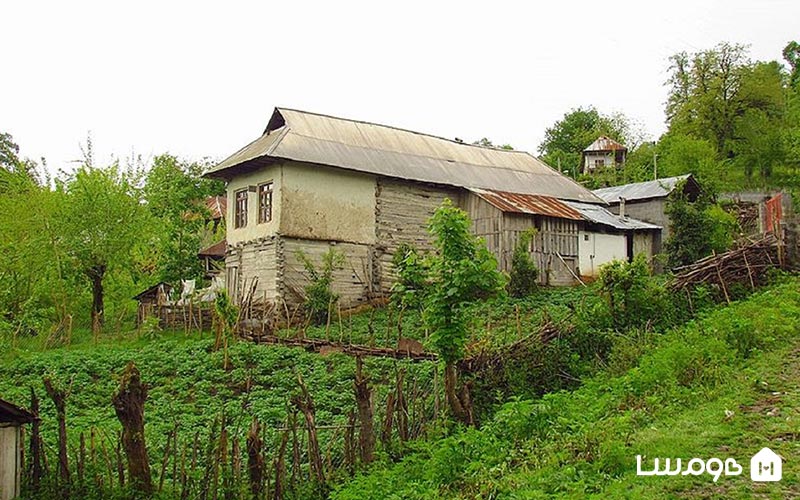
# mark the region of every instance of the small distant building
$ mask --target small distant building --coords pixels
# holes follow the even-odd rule
[[[34,421],[37,416],[7,401],[0,399],[0,500],[10,500],[16,498],[20,495],[21,475],[24,465],[22,461],[22,441],[21,430],[23,425]]]
[[[211,279],[219,277],[224,277],[225,259],[227,248],[227,241],[224,239],[199,251],[198,256],[203,262],[206,278]]]
[[[168,283],[162,281],[150,287],[133,297],[138,303],[137,316],[137,325],[140,325],[147,318],[154,315],[159,317],[159,309],[171,304],[170,296],[173,287]]]
[[[210,213],[211,219],[213,222],[213,230],[216,231],[219,226],[224,223],[227,210],[227,197],[218,195],[206,198],[205,203],[206,207]]]
[[[606,136],[601,136],[585,149],[582,153],[582,169],[583,173],[590,173],[595,170],[613,166],[620,166],[625,163],[627,152],[627,148],[618,142]]]
[[[598,205],[566,201],[565,203],[579,212],[584,221],[578,233],[578,252],[579,272],[582,277],[596,278],[602,265],[615,260],[631,262],[637,254],[644,254],[648,262],[653,262],[653,258],[660,249],[662,227],[626,216],[617,215]]]
[[[609,204],[609,209],[612,213],[637,219],[663,227],[660,238],[665,242],[671,233],[671,222],[666,213],[666,205],[669,196],[678,186],[682,186],[683,191],[689,201],[694,201],[700,193],[700,186],[691,174],[687,174],[679,176],[659,179],[651,181],[629,184],[598,189],[592,192]],[[654,251],[660,253],[660,247]]]

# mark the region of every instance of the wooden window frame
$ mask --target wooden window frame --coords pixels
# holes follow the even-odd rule
[[[272,222],[274,184],[272,180],[259,184],[257,188],[258,200],[258,224]]]
[[[248,188],[234,191],[234,228],[242,228],[246,227],[247,223],[248,202],[249,198],[248,193]]]

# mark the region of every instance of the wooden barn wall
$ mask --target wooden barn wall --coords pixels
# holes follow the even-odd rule
[[[375,225],[376,237],[373,265],[374,287],[376,292],[388,292],[394,280],[391,261],[394,254],[401,243],[411,244],[421,251],[432,250],[432,242],[428,229],[428,221],[436,209],[449,197],[457,207],[461,198],[458,190],[384,178],[379,178],[376,187]]]
[[[504,244],[503,223],[504,221],[503,212],[473,193],[469,193],[465,196],[463,207],[468,214],[472,222],[472,227],[474,234],[484,239],[488,249],[497,257],[500,264],[501,269],[505,269],[501,257],[503,254]]]
[[[310,282],[299,252],[305,255],[315,264],[317,270],[322,270],[322,255],[332,248],[343,255],[345,262],[343,268],[334,271],[332,289],[340,295],[341,308],[349,308],[361,304],[367,300],[372,284],[372,246],[363,244],[332,242],[321,240],[300,239],[284,237],[281,244],[284,268],[280,285],[283,296],[289,306],[295,306],[304,302],[304,289]]]
[[[226,260],[226,285],[229,293],[234,297],[237,302],[250,290],[254,278],[258,278],[253,299],[262,300],[273,300],[278,294],[278,282],[281,274],[278,255],[281,242],[279,236],[271,236],[238,244],[229,251]]]
[[[17,497],[20,492],[20,480],[21,464],[19,463],[20,451],[20,427],[4,424],[0,424],[0,500],[10,500]]]
[[[501,269],[510,271],[514,245],[522,232],[535,225],[538,231],[531,244],[531,254],[540,272],[539,280],[541,284],[556,285],[569,285],[575,282],[573,274],[577,275],[578,265],[578,237],[579,225],[577,221],[566,219],[543,216],[535,216],[508,213],[504,215],[503,228],[503,234],[502,253],[500,259]]]
[[[465,197],[463,206],[472,220],[474,233],[484,239],[488,248],[496,257],[501,270],[510,272],[513,252],[521,233],[533,227],[537,228],[538,232],[531,244],[531,254],[540,270],[539,280],[541,284],[561,285],[574,283],[574,279],[570,270],[577,275],[578,263],[578,222],[566,219],[503,212],[473,193],[468,193]],[[561,256],[567,264],[562,263],[557,254]]]

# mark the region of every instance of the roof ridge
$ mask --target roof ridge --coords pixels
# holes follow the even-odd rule
[[[322,113],[306,111],[294,108],[276,107],[275,109],[279,111],[283,110],[311,115],[338,120],[382,127],[395,130],[447,141],[454,144],[484,149],[492,151],[499,151],[505,153],[514,153],[531,154],[525,150],[507,149],[482,146],[478,144],[463,142],[433,134],[385,124],[331,115]]]
[[[409,152],[404,152],[388,149],[370,147],[366,147],[361,145],[345,143],[339,141],[312,136],[293,131],[293,135],[313,140],[336,144],[345,144],[346,146],[365,150],[376,150],[388,153],[402,154],[403,155],[442,161],[449,161],[466,165],[483,168],[490,168],[515,172],[531,173],[531,170],[523,170],[495,165],[487,165],[458,160],[445,160],[438,157]],[[555,174],[559,174],[556,170],[543,162],[540,162],[545,166],[551,169]],[[531,155],[535,159],[539,159]],[[526,153],[524,151],[519,152]]]

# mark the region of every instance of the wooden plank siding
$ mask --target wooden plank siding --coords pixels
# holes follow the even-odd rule
[[[300,305],[304,300],[304,289],[310,282],[309,278],[300,255],[301,252],[312,261],[318,271],[322,271],[322,255],[332,249],[344,256],[344,267],[334,270],[332,290],[339,295],[342,309],[353,307],[367,301],[372,281],[372,249],[371,245],[282,237],[282,256],[283,270],[281,286],[281,295],[289,306]]]
[[[376,278],[375,291],[384,293],[388,292],[395,278],[392,268],[392,258],[399,246],[403,243],[412,245],[422,252],[433,250],[431,237],[428,231],[428,222],[435,210],[449,197],[456,206],[462,198],[458,190],[419,183],[385,178],[378,178],[376,189],[375,227],[376,233],[376,243],[374,251],[374,266],[373,273]]]
[[[245,293],[247,293],[252,285],[253,279],[257,278],[257,282],[254,299],[262,299],[266,295],[269,300],[277,296],[282,272],[279,255],[280,238],[276,235],[238,244],[228,250],[226,258],[226,285],[229,292],[237,303]]]
[[[488,248],[497,258],[500,270],[510,272],[513,253],[517,241],[522,233],[532,227],[536,227],[538,231],[531,245],[531,254],[540,270],[540,284],[562,285],[574,283],[573,272],[577,275],[578,263],[578,240],[579,222],[567,219],[525,214],[505,213],[471,192],[467,194],[462,204],[472,220],[474,233],[485,240]],[[562,257],[569,268],[565,267],[558,255]]]

